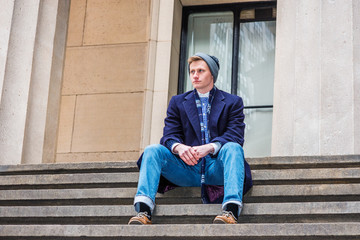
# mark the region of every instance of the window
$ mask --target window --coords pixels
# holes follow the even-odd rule
[[[187,58],[197,52],[210,53],[218,58],[222,68],[222,65],[227,66],[231,65],[232,61],[233,39],[233,12],[216,12],[214,13],[195,13],[189,15],[188,28],[189,29],[187,41]],[[222,69],[221,68],[221,73],[218,77],[216,84],[216,86],[220,89],[231,93],[231,81],[227,81],[231,78],[231,67]],[[188,74],[185,73],[186,80],[185,81],[185,90],[191,89],[192,85]]]
[[[220,69],[216,86],[220,89],[241,96],[244,101],[245,108],[244,112],[246,116],[245,142],[244,149],[247,157],[254,157],[269,156],[271,149],[271,139],[273,96],[274,61],[275,51],[276,21],[275,23],[276,9],[275,2],[262,3],[232,4],[190,7],[183,7],[183,18],[179,79],[179,93],[191,90],[192,86],[188,73],[186,59],[197,52],[204,52],[218,57],[220,62]]]

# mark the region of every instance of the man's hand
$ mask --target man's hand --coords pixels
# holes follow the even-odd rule
[[[204,157],[209,154],[214,152],[214,146],[213,148],[212,144],[204,144],[206,145],[196,146],[192,148],[196,151],[198,158],[199,156],[199,159]]]
[[[196,165],[201,157],[197,156],[199,155],[195,150],[194,148],[183,144],[178,144],[173,150],[173,152],[178,154],[181,159],[188,165],[192,166]]]

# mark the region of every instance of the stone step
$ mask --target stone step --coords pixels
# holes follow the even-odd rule
[[[103,206],[10,206],[0,207],[0,224],[105,224],[126,224],[131,216],[135,214],[133,205],[105,205]],[[253,222],[257,223],[266,222],[319,222],[323,221],[330,222],[345,222],[353,221],[360,222],[360,202],[296,202],[292,203],[249,203],[245,204],[241,215],[238,222],[248,223]],[[190,204],[182,205],[178,204],[176,205],[157,205],[153,215],[154,223],[182,224],[187,223],[211,223],[214,217],[221,213],[221,204]]]
[[[125,172],[121,173],[86,173],[64,174],[21,175],[0,175],[0,189],[13,188],[27,188],[36,186],[39,188],[52,188],[56,186],[59,188],[71,188],[75,186],[79,188],[89,185],[93,187],[99,186],[104,187],[107,185],[122,187],[132,187],[137,185],[138,176],[138,172]],[[328,168],[306,169],[282,169],[260,170],[252,170],[252,173],[254,184],[285,184],[324,183],[328,182],[337,183],[360,183],[360,167],[354,168]]]
[[[233,226],[211,225],[214,216],[221,213],[221,205],[200,205],[200,191],[199,187],[189,188],[178,188],[165,194],[157,194],[157,206],[154,213],[153,226],[130,226],[126,225],[130,217],[136,214],[132,205],[138,178],[138,170],[135,162],[42,164],[36,165],[0,166],[0,239],[13,240],[25,239],[29,240],[40,239],[52,240],[67,239],[71,240],[80,239],[200,239],[303,239],[360,239],[360,155],[349,156],[289,157],[255,158],[247,159],[251,167],[255,185],[244,198],[244,208],[239,220],[240,224]]]
[[[0,226],[0,239],[4,240],[39,239],[43,240],[62,239],[80,240],[85,239],[109,240],[120,239],[191,239],[234,239],[247,240],[256,239],[279,240],[289,239],[290,240],[308,240],[312,239],[323,240],[332,240],[330,239],[344,240],[359,239],[360,233],[360,222],[348,222],[346,223],[293,223],[273,224],[269,223],[253,224],[222,225],[206,224],[161,225],[143,226],[113,225],[8,225]],[[30,236],[34,238],[26,238]]]
[[[0,175],[15,175],[20,174],[24,175],[29,174],[79,173],[104,172],[137,172],[138,170],[135,161],[124,161],[120,162],[99,162],[77,163],[67,163],[45,164],[34,164],[26,165],[28,164],[12,165],[0,165]],[[342,155],[340,156],[305,156],[283,157],[248,158],[247,161],[253,170],[260,169],[283,169],[306,168],[331,168],[342,167],[340,168],[356,167],[360,167],[360,155]]]
[[[88,204],[132,204],[134,196],[136,192],[136,188],[91,188],[89,189],[52,189],[0,190],[0,205],[36,205],[41,204],[54,205],[66,205],[79,203],[77,205]],[[246,195],[244,199],[245,203],[254,202],[260,202],[315,201],[337,201],[340,199],[346,201],[353,201],[360,200],[360,184],[308,184],[304,185],[255,185]],[[178,203],[201,203],[200,197],[201,193],[199,187],[185,187],[183,188],[177,188],[164,194],[157,194],[157,202],[161,204]]]
[[[128,186],[136,186],[138,179],[139,174],[134,172],[125,172],[123,173],[91,173],[59,174],[25,175],[5,175],[0,176],[0,188],[8,186],[14,187],[17,186],[23,187],[35,185],[41,187],[41,186],[46,187],[47,185],[51,185],[51,187],[68,188],[73,187],[73,185],[80,187],[84,187],[86,185],[91,185],[85,187],[95,187],[101,184],[102,186],[107,184],[110,185],[117,184],[117,186],[127,187]]]
[[[307,156],[275,157],[251,158],[247,159],[247,161],[251,167],[251,169],[285,169],[308,168],[335,168],[360,167],[360,155],[341,155],[339,156]]]
[[[20,175],[33,174],[51,174],[58,173],[56,174],[67,173],[81,173],[104,172],[137,172],[138,168],[135,161],[123,161],[121,162],[97,162],[75,163],[63,163],[41,164],[31,164],[9,165],[0,165],[0,175],[15,175],[22,174]]]

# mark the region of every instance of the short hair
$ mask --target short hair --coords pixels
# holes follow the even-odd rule
[[[203,60],[201,57],[197,56],[192,56],[188,58],[188,65],[190,66],[191,63],[201,60]]]

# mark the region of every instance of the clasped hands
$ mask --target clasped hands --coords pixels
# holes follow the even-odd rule
[[[197,146],[193,146],[193,147],[182,144],[178,144],[173,150],[174,153],[178,154],[181,159],[188,165],[193,166],[197,164],[199,160],[209,154],[214,152],[214,148],[212,144],[208,144]]]

